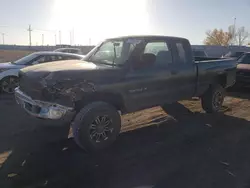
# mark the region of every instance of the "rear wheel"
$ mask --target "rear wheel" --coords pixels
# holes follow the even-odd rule
[[[82,108],[80,112],[76,115],[75,119],[72,125],[74,138],[77,144],[82,148],[88,151],[98,151],[106,148],[112,144],[116,139],[120,131],[121,123],[121,119],[119,114],[117,110],[113,106],[108,104],[104,102],[94,102]]]
[[[19,86],[19,82],[18,77],[13,76],[9,76],[7,77],[6,77],[2,79],[0,84],[1,86],[1,91],[4,91],[2,92],[10,94],[14,93],[15,88]]]
[[[224,89],[223,87],[219,85],[214,85],[216,86],[211,86],[201,98],[201,103],[203,108],[207,113],[211,113],[218,112],[221,108],[224,101],[225,93]]]

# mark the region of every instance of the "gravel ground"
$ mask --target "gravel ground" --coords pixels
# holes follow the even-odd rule
[[[31,51],[24,51],[18,50],[20,51],[16,50],[0,50],[0,63],[14,61],[31,53],[33,52]]]
[[[0,95],[0,124],[1,128],[0,137],[0,187],[6,188],[10,187],[21,188],[41,187],[62,188],[124,188],[147,187],[200,188],[214,188],[218,187],[237,188],[250,187],[250,112],[250,94],[249,89],[245,89],[240,92],[230,92],[222,112],[213,115],[204,113],[201,109],[199,100],[185,101],[169,107],[168,115],[158,107],[123,116],[123,132],[113,146],[102,153],[94,154],[87,154],[76,146],[72,138],[68,138],[68,125],[57,127],[43,126],[44,121],[35,119],[25,114],[15,103],[12,96]]]

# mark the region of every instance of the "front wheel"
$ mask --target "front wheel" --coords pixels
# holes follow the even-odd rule
[[[10,94],[14,93],[15,89],[15,88],[19,86],[19,82],[18,77],[11,76],[7,76],[9,77],[6,77],[2,79],[0,84],[1,86],[1,91],[4,91],[2,92]]]
[[[219,85],[214,85],[216,86],[211,86],[201,98],[201,101],[202,107],[207,113],[211,113],[218,112],[221,108],[224,101],[225,93],[224,89],[223,87]]]
[[[90,104],[81,109],[81,110],[76,116],[72,125],[73,133],[75,141],[80,147],[88,151],[98,151],[106,148],[112,144],[116,139],[120,131],[121,125],[121,120],[120,115],[116,109],[111,105],[104,102],[94,102]]]

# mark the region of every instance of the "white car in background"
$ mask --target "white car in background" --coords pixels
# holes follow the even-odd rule
[[[82,54],[81,49],[77,48],[60,48],[55,50],[54,51],[54,52],[58,52],[69,53],[78,54]]]
[[[74,59],[79,60],[84,58],[84,56],[77,54],[66,53],[58,52],[35,52],[20,59],[12,62],[2,63],[0,63],[0,90],[6,93],[14,93],[14,89],[18,86],[19,82],[18,75],[19,70],[25,67],[34,65],[42,63],[65,60],[72,60]]]

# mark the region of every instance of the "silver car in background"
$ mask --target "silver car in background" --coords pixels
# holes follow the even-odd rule
[[[79,60],[84,58],[84,56],[83,55],[67,53],[57,52],[36,52],[22,58],[12,62],[0,63],[0,89],[2,92],[9,93],[13,93],[15,88],[18,86],[19,79],[18,78],[18,74],[19,70],[25,67],[43,63],[51,62],[55,61],[72,60]]]

